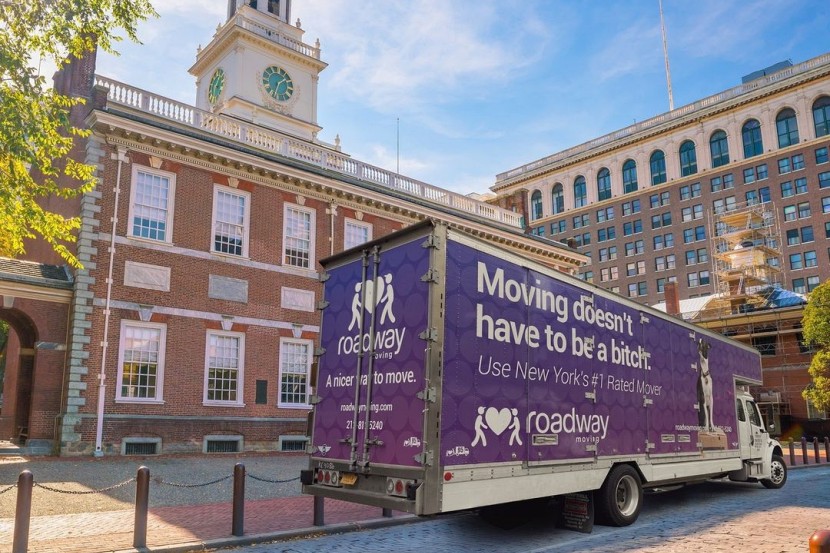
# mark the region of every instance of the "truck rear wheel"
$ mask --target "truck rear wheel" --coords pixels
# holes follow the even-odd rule
[[[618,465],[612,469],[599,491],[595,494],[596,504],[596,517],[599,524],[615,526],[627,526],[635,522],[638,517],[642,505],[643,493],[640,477],[637,472],[630,465]]]
[[[763,486],[769,489],[779,489],[785,485],[787,478],[787,468],[783,457],[779,455],[773,455],[772,457],[770,469],[770,478],[760,480]]]

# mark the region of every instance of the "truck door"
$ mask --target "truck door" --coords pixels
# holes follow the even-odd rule
[[[745,459],[754,459],[761,458],[766,437],[766,433],[757,407],[755,403],[742,397],[737,397],[736,402],[738,420],[740,431],[741,457]]]

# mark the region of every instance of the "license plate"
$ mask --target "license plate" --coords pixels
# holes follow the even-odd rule
[[[357,479],[357,474],[353,473],[345,473],[341,475],[341,479],[340,481],[342,485],[347,486],[352,486],[356,483]]]

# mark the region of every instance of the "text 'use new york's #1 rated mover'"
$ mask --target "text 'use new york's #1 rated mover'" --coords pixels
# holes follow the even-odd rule
[[[529,261],[441,224],[425,222],[325,260],[321,349],[315,386],[310,469],[302,474],[303,492],[424,515],[469,509],[543,497],[587,492],[600,522],[624,526],[637,520],[644,489],[726,476],[736,481],[759,481],[768,488],[780,488],[787,479],[780,443],[770,438],[746,386],[761,384],[761,359],[754,349]]]

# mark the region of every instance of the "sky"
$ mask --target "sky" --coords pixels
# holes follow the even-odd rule
[[[320,76],[318,122],[323,128],[318,138],[331,144],[339,134],[343,151],[357,159],[401,174],[460,193],[487,193],[498,174],[669,110],[658,0],[293,0],[291,20],[301,19],[306,44],[320,38],[323,60],[329,64]],[[663,0],[675,108],[741,84],[742,76],[784,60],[799,63],[830,51],[830,2],[824,0]],[[99,55],[97,73],[189,104],[195,104],[195,79],[188,73],[198,46],[207,44],[218,26],[226,20],[226,0],[153,0],[159,15],[138,28],[142,46],[122,41],[119,56]]]

